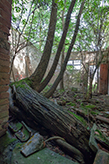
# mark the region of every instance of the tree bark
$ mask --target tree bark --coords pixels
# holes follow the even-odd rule
[[[42,83],[39,84],[41,85],[38,85],[36,90],[39,92],[40,92],[44,89],[51,79],[54,73],[58,63],[62,49],[64,44],[68,29],[71,16],[71,14],[73,10],[73,8],[75,4],[76,0],[72,0],[72,1],[69,8],[66,18],[65,25],[64,27],[62,36],[57,50],[54,61],[48,74]]]
[[[62,27],[64,30],[64,23],[65,25],[64,16],[66,5],[66,0],[64,0],[64,10],[62,10]],[[64,61],[64,57],[65,47],[65,43],[63,46],[61,57],[61,68],[62,66],[62,65]],[[64,73],[62,79],[60,82],[60,89],[63,90],[64,88]]]
[[[73,115],[71,115],[64,109],[58,105],[53,103],[53,102],[44,97],[40,94],[36,92],[36,91],[32,89],[27,85],[24,85],[16,87],[16,93],[15,95],[16,103],[21,113],[26,113],[31,119],[32,117],[32,122],[35,122],[44,127],[52,132],[52,134],[61,136],[62,137],[70,144],[76,148],[83,154],[85,161],[89,164],[91,163],[91,158],[92,160],[93,153],[88,144],[89,140],[89,131],[84,127],[80,121],[76,119]]]
[[[56,5],[55,0],[52,0],[52,9],[50,18],[50,22],[49,26],[48,35],[46,41],[46,43],[44,49],[43,54],[39,63],[36,69],[32,75],[31,74],[30,80],[31,78],[33,83],[32,87],[35,89],[36,89],[36,87],[41,81],[42,80],[47,68],[50,57],[53,44],[55,29],[57,18],[57,3]]]
[[[63,76],[64,72],[66,68],[67,63],[71,53],[71,51],[74,45],[76,38],[76,37],[78,33],[80,21],[80,19],[82,12],[84,6],[85,0],[81,3],[81,5],[80,9],[76,23],[75,29],[71,42],[65,58],[64,62],[62,66],[59,74],[53,85],[51,87],[45,94],[44,96],[48,98],[53,94],[56,89],[56,88],[61,80]]]

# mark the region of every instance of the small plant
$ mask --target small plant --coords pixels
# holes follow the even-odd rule
[[[79,102],[83,101],[80,99],[75,100],[78,102]]]
[[[91,104],[87,105],[86,104],[86,108],[92,109],[96,107],[95,105]]]
[[[68,103],[66,104],[68,105],[73,106],[77,106],[75,105],[77,104],[70,102]]]
[[[67,72],[68,70],[71,74],[74,69],[74,66],[72,65],[67,65],[66,70],[67,68]]]
[[[72,87],[71,91],[76,92],[78,91],[78,89],[74,87]]]
[[[61,89],[57,91],[60,93],[60,94],[65,92],[65,90],[63,89]]]
[[[43,93],[45,93],[50,89],[51,85],[47,85],[43,90]]]
[[[75,99],[77,96],[77,94],[75,94],[74,97]]]

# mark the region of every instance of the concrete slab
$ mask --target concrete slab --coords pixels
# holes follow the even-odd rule
[[[20,152],[21,146],[22,146],[21,144],[17,144],[15,149],[13,151],[13,155],[11,164],[16,164],[14,163],[21,164],[79,164],[68,159],[67,158],[60,155],[54,152],[47,148],[45,148],[27,157],[24,157]]]

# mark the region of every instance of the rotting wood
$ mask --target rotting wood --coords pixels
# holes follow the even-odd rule
[[[108,124],[109,124],[109,118],[106,118],[102,116],[97,115],[99,116],[96,116],[96,119],[101,120],[99,121],[104,122]]]
[[[67,153],[75,159],[82,164],[85,164],[83,156],[83,154],[77,149],[63,140],[59,139],[56,139],[57,144]]]
[[[65,152],[67,153],[75,159],[82,164],[84,164],[85,163],[83,158],[83,154],[77,149],[65,141],[65,139],[59,136],[54,136],[52,137],[51,137],[45,140],[45,143],[51,141],[51,140],[55,140],[56,142],[64,151]]]
[[[31,118],[32,118],[32,122],[35,122],[45,127],[45,128],[50,130],[54,135],[58,135],[61,137],[65,138],[66,141],[80,151],[83,155],[86,163],[92,163],[95,153],[91,150],[88,144],[89,140],[89,131],[84,127],[82,123],[73,116],[69,116],[71,115],[64,109],[43,96],[32,89],[27,85],[22,86],[24,87],[16,87],[16,94],[15,99],[16,97],[16,103],[21,112],[23,112]]]

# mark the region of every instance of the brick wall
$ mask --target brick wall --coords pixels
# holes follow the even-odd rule
[[[11,6],[12,0],[0,0],[0,136],[2,136],[6,131],[8,118],[9,100],[8,87],[9,89],[8,83],[9,85],[9,58],[10,60],[9,53],[9,46],[10,48],[8,41],[9,31],[11,24]]]

